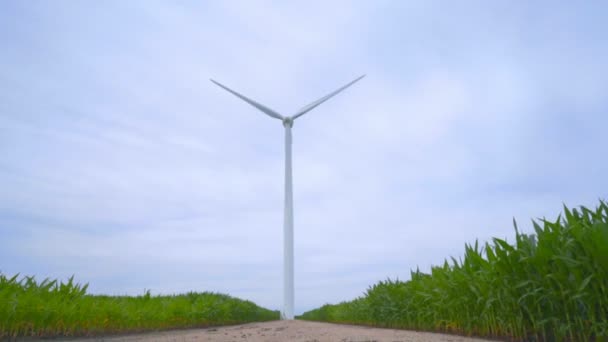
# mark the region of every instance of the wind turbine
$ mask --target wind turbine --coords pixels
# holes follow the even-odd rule
[[[244,96],[212,79],[210,80],[215,84],[236,96],[271,117],[282,121],[285,131],[285,181],[284,226],[284,284],[283,282],[284,303],[283,310],[280,317],[285,320],[294,320],[294,263],[293,240],[293,227],[294,223],[293,214],[292,166],[292,139],[291,130],[294,120],[305,114],[353,84],[365,76],[363,75],[331,93],[309,104],[301,109],[291,116],[284,116],[273,110],[255,101]]]

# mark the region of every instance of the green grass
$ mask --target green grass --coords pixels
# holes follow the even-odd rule
[[[279,319],[279,313],[262,308],[249,301],[240,300],[226,295],[206,292],[200,293],[191,292],[183,295],[163,296],[152,296],[149,291],[138,297],[92,295],[86,294],[87,285],[82,286],[73,282],[73,277],[66,282],[46,279],[39,283],[32,277],[6,276],[0,273],[0,339],[31,336],[36,337],[75,336],[88,336],[165,329],[214,326]]]
[[[430,275],[419,271],[411,272],[411,281],[382,281],[368,289],[362,297],[335,305],[329,305],[304,313],[299,319],[411,329],[449,332],[522,341],[581,341],[608,340],[608,205],[602,201],[594,211],[584,208],[570,210],[564,206],[564,213],[554,221],[541,220],[533,223],[536,234],[531,235],[519,233],[515,222],[515,239],[513,244],[498,238],[480,248],[477,243],[465,246],[464,258],[460,261],[453,258],[440,266],[432,267]]]

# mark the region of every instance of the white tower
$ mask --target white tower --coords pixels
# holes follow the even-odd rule
[[[292,139],[291,130],[295,119],[303,115],[364,77],[363,75],[329,94],[307,105],[291,116],[284,116],[271,109],[244,96],[213,80],[210,80],[217,85],[248,103],[273,118],[281,120],[285,129],[285,188],[284,211],[284,279],[283,283],[284,297],[284,306],[280,317],[285,320],[290,320],[294,319],[294,245],[293,231],[294,221],[293,215],[292,162]]]

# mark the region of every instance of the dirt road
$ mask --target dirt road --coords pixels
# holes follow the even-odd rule
[[[150,333],[102,338],[72,339],[66,341],[73,341],[140,342],[201,342],[205,341],[216,342],[286,342],[290,341],[305,342],[431,342],[460,342],[487,341],[487,340],[440,334],[374,328],[301,321],[277,321],[261,323],[253,323],[235,326]]]

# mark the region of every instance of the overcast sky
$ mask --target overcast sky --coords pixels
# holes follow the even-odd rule
[[[154,295],[209,290],[245,298],[272,309],[282,308],[283,132],[281,124],[209,82],[215,79],[287,115],[364,73],[367,77],[296,121],[293,129],[295,226],[296,313],[357,297],[372,284],[387,277],[407,280],[417,266],[426,271],[450,256],[461,257],[466,243],[498,237],[513,239],[512,217],[529,233],[532,217],[556,218],[563,204],[593,206],[608,195],[607,129],[608,125],[607,2],[527,1],[297,1],[1,1],[0,5],[0,271],[64,279],[73,274],[94,293],[137,295],[150,288]]]

